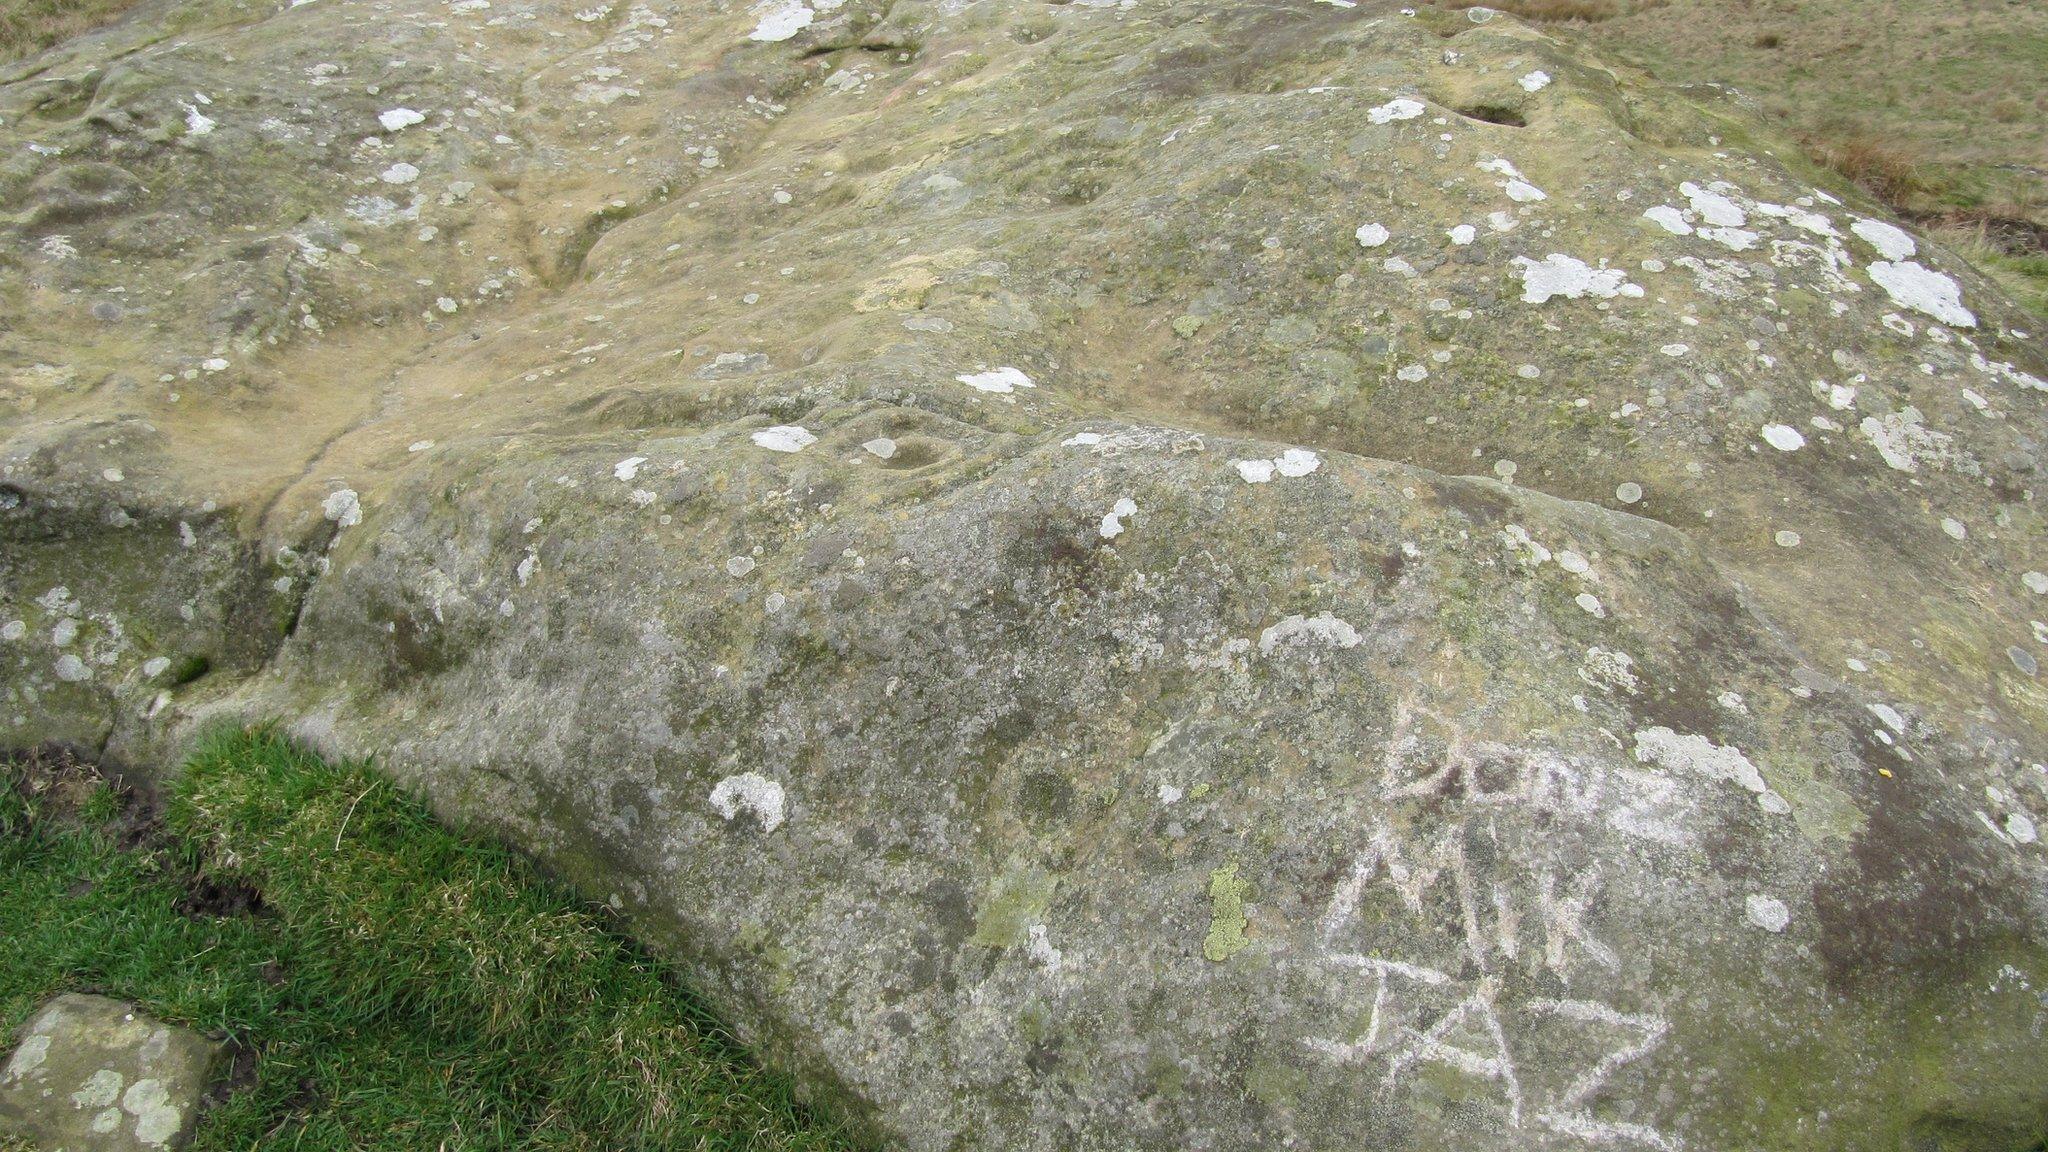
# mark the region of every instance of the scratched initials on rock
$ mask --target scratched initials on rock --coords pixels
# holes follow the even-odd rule
[[[1463,815],[1428,836],[1378,819],[1329,900],[1317,933],[1324,963],[1370,984],[1371,1006],[1363,1034],[1348,1039],[1310,1038],[1308,1047],[1340,1064],[1376,1066],[1381,1093],[1392,1092],[1424,1065],[1440,1065],[1498,1086],[1509,1128],[1535,1127],[1582,1143],[1676,1151],[1683,1143],[1647,1125],[1597,1119],[1589,1105],[1617,1070],[1652,1053],[1669,1028],[1653,1014],[1623,1012],[1596,1000],[1539,998],[1503,1003],[1502,988],[1515,969],[1540,966],[1568,989],[1576,973],[1619,974],[1624,960],[1586,925],[1602,882],[1597,868],[1555,869],[1541,850],[1515,868],[1499,862],[1518,837],[1500,828],[1501,809],[1577,808],[1585,800],[1586,776],[1557,754],[1449,736],[1439,756],[1425,756],[1414,731],[1418,709],[1403,707],[1383,762],[1384,800],[1450,795],[1464,802]],[[1358,939],[1371,929],[1359,912],[1376,884],[1389,889],[1410,918],[1455,917],[1456,963],[1428,964],[1359,951]],[[1517,1045],[1527,1052],[1536,1033],[1570,1037],[1575,1049],[1599,1052],[1563,1083],[1532,1084],[1516,1060]],[[1475,868],[1466,848],[1468,834],[1493,842],[1489,868]],[[1554,1065],[1557,1046],[1544,1046]]]

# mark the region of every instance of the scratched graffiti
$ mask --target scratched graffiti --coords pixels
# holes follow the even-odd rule
[[[1570,991],[1624,971],[1628,960],[1593,931],[1589,922],[1602,893],[1602,875],[1560,830],[1595,821],[1623,834],[1666,845],[1685,843],[1690,807],[1671,779],[1617,762],[1467,738],[1426,710],[1408,704],[1397,712],[1394,733],[1382,760],[1382,798],[1391,802],[1374,820],[1332,893],[1316,931],[1321,961],[1371,1000],[1362,1028],[1351,1035],[1309,1038],[1307,1047],[1333,1062],[1373,1070],[1379,1093],[1390,1094],[1433,1065],[1454,1071],[1495,1091],[1507,1126],[1598,1146],[1677,1151],[1683,1142],[1649,1125],[1595,1117],[1592,1103],[1619,1070],[1652,1054],[1667,1034],[1668,1022],[1652,1012],[1626,1011]],[[1529,995],[1534,974],[1564,995]],[[1525,1057],[1541,1050],[1544,1073],[1532,1075]]]

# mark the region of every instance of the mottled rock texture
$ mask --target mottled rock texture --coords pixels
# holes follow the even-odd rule
[[[26,1139],[35,1147],[83,1152],[163,1152],[186,1144],[223,1047],[196,1032],[157,1021],[132,1004],[92,995],[65,994],[50,1001],[30,1019],[0,1072],[0,1133]]]
[[[451,815],[495,827],[630,915],[761,1043],[912,1149],[2029,1149],[2048,1123],[2048,869],[2035,825],[2048,811],[2048,557],[2039,502],[2048,368],[2038,332],[1977,273],[1804,166],[1725,92],[1670,90],[1503,17],[1297,0],[655,2],[524,0],[181,0],[11,71],[1,91],[0,731],[161,761],[207,719],[281,714],[328,751],[368,753]]]

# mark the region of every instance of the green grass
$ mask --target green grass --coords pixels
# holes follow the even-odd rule
[[[790,1083],[754,1065],[658,963],[608,930],[602,918],[499,845],[454,833],[362,765],[330,766],[266,729],[217,733],[197,750],[156,826],[132,796],[71,764],[21,760],[0,768],[0,1027],[12,1031],[51,993],[89,989],[135,1000],[166,1018],[225,1033],[254,1053],[252,1082],[204,1115],[196,1149],[842,1149],[860,1146],[850,1131],[798,1104]],[[187,914],[193,898],[254,890],[261,898],[255,914]]]
[[[62,41],[110,23],[135,5],[138,0],[0,0],[0,64],[33,55]]]

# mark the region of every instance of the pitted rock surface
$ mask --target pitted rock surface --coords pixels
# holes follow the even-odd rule
[[[912,1149],[1437,1149],[2034,1147],[2048,1115],[2048,872],[2036,825],[2048,811],[2048,560],[2038,502],[2048,367],[2033,323],[1972,268],[1802,163],[1727,92],[1672,89],[1499,15],[1304,0],[561,2],[553,0],[162,0],[133,21],[13,69],[1,90],[0,731],[164,758],[209,718],[282,714],[329,752],[370,753],[450,814],[491,825],[625,911],[760,1043]]]
[[[83,1152],[162,1152],[187,1144],[223,1045],[191,1030],[162,1023],[129,1003],[92,995],[63,994],[50,1001],[31,1018],[0,1072],[0,1133],[25,1139],[35,1147]]]

